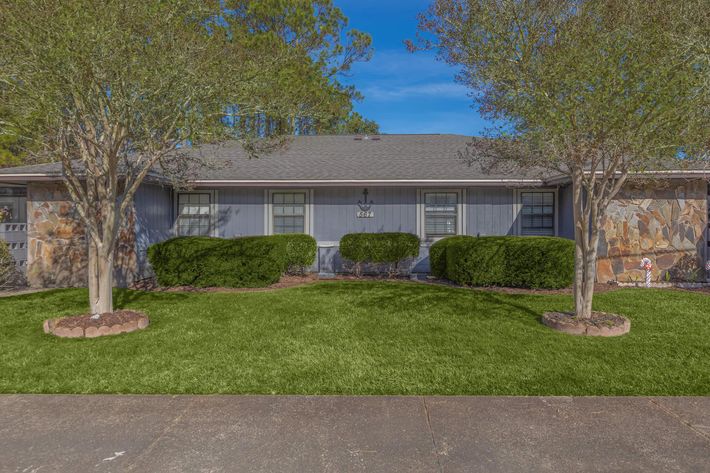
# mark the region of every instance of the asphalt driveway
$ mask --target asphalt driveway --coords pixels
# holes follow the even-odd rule
[[[429,397],[239,396],[126,396],[0,395],[0,472],[352,472],[467,472],[474,471],[497,472],[710,472],[710,398]]]

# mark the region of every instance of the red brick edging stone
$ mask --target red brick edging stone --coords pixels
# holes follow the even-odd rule
[[[547,326],[555,330],[573,335],[611,337],[623,335],[630,331],[630,320],[625,317],[619,315],[602,312],[592,312],[592,319],[581,319],[574,317],[574,314],[558,312],[545,312],[542,317],[542,323]]]
[[[43,328],[45,333],[64,338],[92,338],[109,335],[115,335],[123,333],[127,333],[146,328],[149,324],[149,320],[146,315],[138,312],[128,311],[118,311],[113,313],[102,314],[99,319],[93,319],[88,315],[50,319],[44,321]]]

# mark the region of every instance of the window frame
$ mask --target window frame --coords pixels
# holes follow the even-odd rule
[[[27,223],[28,217],[27,204],[28,206],[27,193],[27,187],[13,184],[0,184],[0,209],[8,205],[10,208],[12,219],[1,223],[10,224]]]
[[[429,244],[450,236],[466,235],[466,207],[465,203],[466,195],[466,189],[460,188],[420,188],[417,193],[417,232],[423,244]],[[456,206],[457,210],[456,233],[451,235],[432,237],[427,237],[426,232],[426,223],[425,196],[430,193],[453,193],[457,194],[457,202]]]
[[[514,217],[516,224],[516,234],[519,236],[559,236],[559,189],[555,187],[556,188],[527,188],[517,189],[515,195]],[[553,235],[523,235],[522,230],[522,211],[523,207],[522,198],[523,193],[553,193]]]
[[[265,195],[265,220],[264,231],[265,235],[274,235],[273,220],[273,195],[281,193],[301,193],[305,195],[304,204],[304,233],[312,236],[313,222],[313,190],[300,188],[296,189],[288,188],[275,188],[266,190]]]
[[[190,191],[174,191],[173,206],[173,214],[174,218],[173,233],[176,236],[188,236],[179,234],[179,224],[178,224],[180,216],[179,211],[179,196],[182,194],[210,194],[209,230],[208,235],[199,235],[202,236],[218,237],[218,231],[215,219],[215,215],[217,215],[217,202],[218,192],[215,190],[192,190]]]

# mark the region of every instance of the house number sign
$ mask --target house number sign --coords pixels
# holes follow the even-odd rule
[[[361,201],[359,200],[357,204],[359,208],[356,214],[357,218],[374,218],[374,211],[371,209],[374,201],[370,200],[368,203],[368,190],[365,188],[363,191],[363,200]]]

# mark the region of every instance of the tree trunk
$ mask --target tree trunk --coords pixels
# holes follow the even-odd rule
[[[591,318],[594,287],[596,276],[596,263],[599,235],[598,230],[597,213],[593,207],[596,203],[592,201],[592,196],[584,196],[582,181],[584,172],[580,170],[573,175],[573,208],[575,228],[575,273],[574,290],[575,316],[581,318]]]
[[[106,254],[102,251],[94,251],[95,256],[93,264],[90,256],[89,275],[89,287],[92,316],[96,317],[102,314],[113,312],[113,299],[112,295],[114,266],[113,255],[113,250]]]
[[[575,240],[575,274],[573,290],[574,292],[575,314],[578,317],[584,317],[584,311],[586,296],[587,296],[584,283],[585,277],[584,251],[580,239],[576,237]]]
[[[597,246],[598,240],[593,239],[586,253],[585,257],[586,259],[584,271],[584,286],[582,289],[581,307],[576,307],[576,316],[583,318],[591,318],[592,312],[592,305],[594,293],[594,287],[596,276],[596,268]]]
[[[100,314],[97,303],[99,298],[98,288],[99,262],[97,247],[89,235],[88,254],[88,269],[87,267],[90,310],[92,316],[96,316]]]

